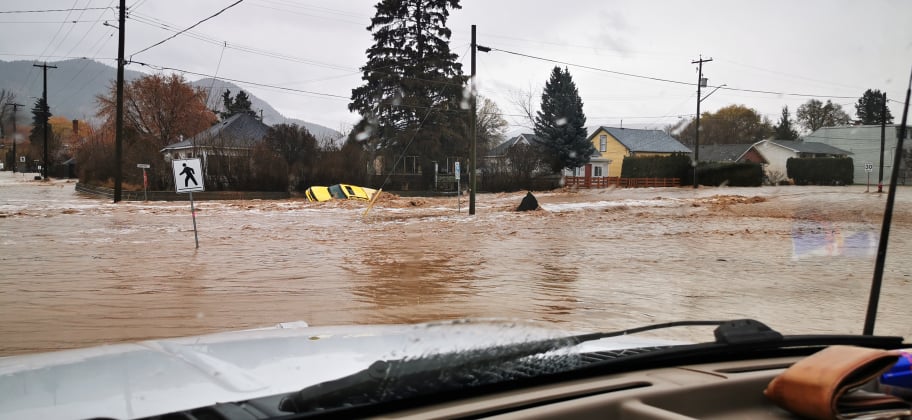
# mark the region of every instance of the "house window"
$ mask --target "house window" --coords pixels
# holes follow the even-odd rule
[[[600,135],[599,142],[600,140],[600,152],[606,152],[607,150],[607,135],[602,134],[604,135]]]
[[[595,177],[599,177],[603,176],[602,173],[602,167],[598,166],[596,166],[593,168],[594,170],[593,174]]]

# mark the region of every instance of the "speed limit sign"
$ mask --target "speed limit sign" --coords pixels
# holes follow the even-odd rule
[[[865,164],[865,171],[870,173],[871,172],[873,171],[873,163],[868,162],[866,163]]]

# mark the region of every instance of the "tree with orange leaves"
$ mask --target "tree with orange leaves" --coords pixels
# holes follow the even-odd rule
[[[164,163],[159,151],[166,146],[179,141],[183,137],[191,137],[212,126],[217,120],[216,115],[205,106],[206,93],[201,89],[191,87],[182,76],[175,74],[165,75],[157,74],[143,77],[124,85],[124,148],[122,172],[126,183],[141,184],[141,174],[134,170],[137,163],[152,163],[150,180],[153,188],[162,188],[170,184],[170,167]],[[116,111],[116,87],[112,84],[108,94],[95,97],[99,107],[96,116],[103,121],[100,129],[86,147],[93,150],[80,154],[87,158],[91,157],[91,162],[79,157],[80,180],[106,182],[113,174],[101,168],[110,166],[104,161],[113,158],[114,150],[113,141]],[[83,179],[83,175],[95,179]]]

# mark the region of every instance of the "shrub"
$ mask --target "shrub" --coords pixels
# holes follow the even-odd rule
[[[797,185],[846,185],[854,183],[854,166],[852,158],[791,158],[787,160],[787,169],[788,177],[794,180]]]

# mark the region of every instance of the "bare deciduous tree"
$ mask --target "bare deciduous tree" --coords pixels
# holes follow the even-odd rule
[[[530,131],[534,129],[535,121],[535,117],[539,108],[541,94],[540,90],[535,89],[530,86],[526,89],[510,90],[510,102],[521,116],[517,118],[521,120],[515,124],[529,129]]]

